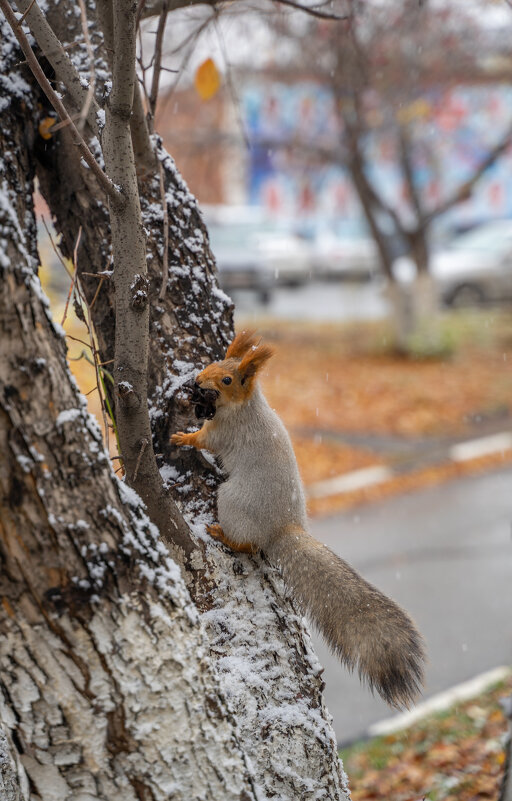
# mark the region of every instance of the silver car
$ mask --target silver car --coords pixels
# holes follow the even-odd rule
[[[441,299],[447,304],[453,306],[466,306],[493,301],[512,300],[512,220],[496,220],[481,225],[457,237],[447,246],[431,256],[431,272],[439,289]],[[415,266],[407,256],[397,260],[392,267],[398,280],[406,283],[415,276]]]

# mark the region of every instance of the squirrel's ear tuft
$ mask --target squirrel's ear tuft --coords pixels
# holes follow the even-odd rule
[[[246,354],[240,363],[238,368],[243,384],[247,379],[256,375],[256,374],[271,357],[274,353],[273,347],[266,345],[252,346],[251,348]]]
[[[226,358],[237,358],[241,359],[249,350],[258,344],[254,331],[242,331],[236,335],[226,351]]]

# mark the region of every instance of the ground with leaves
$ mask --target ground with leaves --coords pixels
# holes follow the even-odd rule
[[[260,330],[276,347],[276,354],[263,380],[265,393],[291,432],[305,485],[372,465],[387,464],[393,467],[394,458],[381,447],[383,438],[415,447],[434,439],[477,438],[487,433],[490,427],[501,431],[510,428],[512,408],[512,317],[509,312],[492,310],[448,314],[442,323],[446,346],[445,358],[432,360],[399,357],[390,349],[387,324],[326,325],[261,324]],[[311,513],[326,513],[354,504],[427,485],[476,470],[487,469],[512,459],[512,451],[485,457],[464,464],[434,463],[421,464],[421,453],[415,468],[380,486],[310,502]],[[344,437],[350,440],[359,439],[358,445],[343,443]]]
[[[505,763],[505,746],[508,728],[499,700],[512,692],[512,674],[505,682],[464,703],[457,704],[445,712],[429,716],[418,723],[399,732],[354,745],[342,751],[342,759],[349,778],[353,801],[414,801],[422,799],[429,801],[473,801],[482,800],[498,801]]]

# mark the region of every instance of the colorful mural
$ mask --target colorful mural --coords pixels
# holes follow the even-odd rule
[[[307,217],[318,214],[329,217],[361,217],[360,207],[346,170],[342,167],[321,162],[313,152],[338,148],[344,136],[338,125],[332,96],[328,90],[312,82],[302,82],[297,84],[256,83],[245,88],[242,100],[251,147],[249,157],[248,202],[267,206],[275,213]],[[435,206],[466,181],[512,124],[512,86],[498,84],[433,89],[400,112],[404,120],[409,121],[415,136],[414,167],[417,182],[427,207]],[[488,170],[475,189],[471,199],[452,210],[445,221],[453,227],[462,227],[495,217],[512,217],[512,147]],[[368,119],[375,124],[376,132],[369,136],[365,146],[371,165],[371,177],[385,198],[399,205],[404,216],[408,213],[407,195],[401,174],[396,165],[395,145],[391,136],[376,131],[386,110],[380,108],[378,99],[368,96],[367,101]]]

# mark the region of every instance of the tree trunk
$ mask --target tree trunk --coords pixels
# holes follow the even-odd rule
[[[219,289],[199,212],[168,156],[159,151],[170,218],[169,257],[172,268],[165,297],[159,301],[163,237],[159,174],[150,173],[140,180],[144,223],[148,231],[151,315],[150,402],[154,442],[175,495],[192,524],[198,546],[186,576],[195,604],[135,495],[114,478],[97,429],[86,412],[66,369],[64,339],[51,324],[36,276],[35,230],[30,197],[34,149],[44,191],[69,248],[74,243],[79,223],[84,227],[79,269],[96,273],[109,267],[109,224],[104,202],[87,170],[79,165],[64,128],[46,146],[36,133],[36,91],[25,74],[8,109],[3,111],[0,152],[17,156],[3,166],[9,203],[2,206],[2,231],[6,239],[0,300],[2,344],[0,418],[0,547],[2,599],[0,661],[4,704],[0,719],[9,730],[29,778],[31,799],[159,799],[348,798],[329,718],[323,705],[321,671],[302,620],[284,590],[279,574],[258,557],[236,556],[204,537],[204,523],[211,518],[217,473],[191,457],[170,462],[168,435],[179,419],[190,421],[190,412],[177,390],[196,367],[219,356],[230,336],[230,304]],[[113,358],[113,288],[107,282],[95,320],[104,357]],[[60,1],[57,14],[61,25],[77,21]],[[21,58],[14,48],[5,75]],[[80,37],[70,28],[65,44]],[[73,52],[78,64],[82,57],[78,47]]]
[[[394,280],[389,283],[387,293],[391,308],[395,347],[399,352],[421,357],[439,355],[442,350],[439,327],[439,305],[438,292],[435,280],[428,271],[424,271],[417,274],[412,281],[402,283]]]
[[[7,737],[1,737],[2,780],[13,797],[54,801],[126,798],[130,799],[247,799],[255,797],[236,734],[211,667],[203,628],[176,565],[169,557],[135,495],[114,477],[96,423],[88,414],[67,369],[64,339],[52,323],[36,274],[35,225],[31,200],[30,163],[25,144],[34,134],[28,112],[33,110],[29,94],[3,107],[0,150],[4,155],[2,166],[1,246],[0,327],[2,342],[0,365],[0,582],[2,601],[0,608],[0,722]],[[15,755],[19,756],[27,778],[16,786]],[[16,749],[8,749],[7,731]]]

